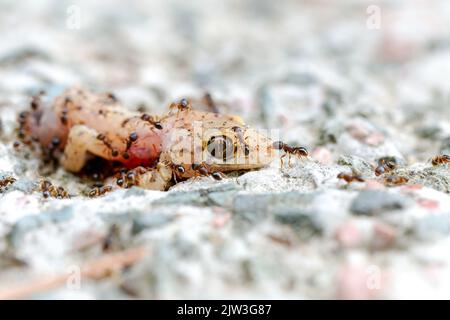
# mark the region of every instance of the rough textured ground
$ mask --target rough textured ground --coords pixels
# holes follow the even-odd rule
[[[0,175],[16,177],[17,181],[0,189],[0,297],[20,296],[42,298],[450,298],[450,174],[448,166],[433,167],[428,159],[437,154],[450,151],[449,91],[450,75],[450,3],[446,1],[240,1],[161,1],[111,1],[96,5],[93,1],[1,2],[0,9],[0,113],[2,124],[0,151]],[[114,92],[129,109],[145,108],[150,112],[161,113],[172,100],[185,96],[199,97],[207,90],[226,104],[221,112],[238,114],[256,127],[279,129],[285,142],[307,146],[313,156],[281,170],[276,162],[268,169],[232,176],[220,182],[205,177],[176,185],[166,193],[133,188],[90,199],[82,194],[91,186],[61,169],[48,174],[39,169],[39,162],[25,146],[13,147],[16,115],[28,106],[32,94],[42,90],[55,94],[74,84]],[[85,271],[78,283],[78,271],[91,261],[132,248],[143,248],[128,268],[110,271],[112,261],[96,263],[96,270],[109,271],[97,276]],[[401,164],[394,174],[409,178],[408,184],[389,188],[373,172],[377,158],[392,155]],[[72,194],[71,199],[46,199],[35,187],[43,175]],[[373,3],[381,8],[381,29],[368,29],[366,8]],[[354,170],[367,180],[349,185],[335,176]],[[73,3],[81,10],[81,27],[73,29]],[[53,290],[47,282],[60,275]]]

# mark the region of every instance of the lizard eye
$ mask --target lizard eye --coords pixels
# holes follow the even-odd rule
[[[234,151],[234,147],[233,142],[229,137],[222,135],[218,136],[215,136],[211,137],[207,144],[207,149],[209,153],[210,154],[214,157],[221,160],[225,161],[231,158],[232,158]]]

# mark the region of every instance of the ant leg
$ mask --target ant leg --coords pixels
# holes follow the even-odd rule
[[[284,166],[284,158],[285,158],[287,154],[285,153],[280,157],[281,167],[282,169]]]
[[[111,159],[111,152],[109,149],[101,140],[97,139],[98,133],[97,131],[84,125],[75,125],[70,130],[66,146],[65,145],[64,153],[61,159],[61,164],[67,171],[78,172],[82,169],[86,162],[88,153],[107,159]]]

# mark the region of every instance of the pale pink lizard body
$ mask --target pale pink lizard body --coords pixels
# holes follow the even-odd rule
[[[246,170],[260,168],[269,164],[277,153],[271,139],[245,126],[239,117],[222,115],[217,113],[193,110],[186,99],[171,105],[169,113],[159,118],[155,118],[146,114],[131,111],[122,107],[111,94],[95,94],[86,90],[75,88],[66,91],[51,102],[50,106],[44,107],[40,98],[35,98],[32,103],[32,111],[22,113],[19,118],[21,125],[19,135],[23,140],[29,138],[40,143],[42,147],[63,153],[60,160],[66,171],[79,172],[85,164],[89,156],[97,156],[112,162],[121,163],[124,167],[135,170],[136,175],[134,183],[145,188],[162,190],[167,188],[172,178],[181,179],[196,176],[236,170]]]

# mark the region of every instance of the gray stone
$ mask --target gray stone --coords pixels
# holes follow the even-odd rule
[[[349,166],[354,173],[360,175],[369,175],[373,174],[373,167],[371,166],[369,162],[364,159],[357,156],[347,155],[341,155],[338,160],[337,163],[344,166]]]
[[[443,139],[443,140],[441,144],[440,151],[441,154],[446,154],[450,155],[450,136]]]
[[[231,204],[233,196],[238,192],[239,188],[240,187],[233,183],[226,183],[222,184],[219,184],[214,187],[190,191],[175,191],[171,193],[167,196],[156,200],[152,203],[157,206],[168,205],[181,205],[179,204],[192,205],[203,206],[214,205],[225,206],[223,205]]]
[[[431,166],[416,170],[417,169],[407,169],[402,171],[410,179],[410,183],[421,184],[439,191],[450,193],[450,171],[448,166],[444,165],[437,166]]]
[[[133,219],[132,230],[132,234],[137,234],[146,229],[159,228],[169,223],[174,220],[175,216],[161,213],[152,212],[150,213],[138,216]]]
[[[234,200],[234,204],[233,209],[235,214],[239,217],[250,222],[257,222],[273,215],[280,215],[279,220],[286,222],[291,219],[295,220],[295,215],[298,215],[299,221],[303,219],[304,214],[311,206],[317,193],[285,192],[287,193],[263,194],[257,194],[253,195],[249,194],[239,194]]]
[[[334,144],[336,144],[339,138],[345,130],[343,122],[339,119],[334,119],[329,121],[328,121],[320,128],[318,142],[319,145]]]
[[[391,193],[386,191],[374,190],[362,190],[358,195],[353,201],[350,209],[354,214],[359,215],[365,215],[369,216],[378,215],[387,212],[393,211],[397,211],[403,209],[407,207],[412,203],[410,199],[398,194]]]
[[[15,248],[19,246],[23,238],[27,233],[40,227],[48,223],[59,223],[64,222],[70,220],[73,216],[73,212],[74,210],[72,206],[67,206],[57,210],[42,212],[38,214],[34,214],[26,216],[22,218],[15,223],[10,231],[7,236],[8,241],[11,246]]]
[[[20,65],[24,63],[33,59],[41,60],[45,61],[51,59],[46,52],[38,49],[35,47],[23,47],[7,53],[0,56],[0,66],[4,67],[5,66]]]
[[[138,196],[144,196],[146,191],[141,188],[133,187],[129,189],[125,189],[124,192],[123,197]]]
[[[292,209],[281,210],[274,212],[275,220],[283,224],[289,225],[295,229],[298,233],[301,239],[307,239],[313,235],[320,233],[322,230],[321,226],[315,218],[315,211],[311,209],[292,208]]]
[[[18,190],[28,194],[34,191],[38,187],[38,183],[34,181],[27,178],[20,178],[10,186],[8,187],[8,191]]]
[[[450,213],[445,214],[434,214],[423,217],[418,219],[414,222],[413,229],[414,233],[421,239],[431,239],[437,236],[439,237],[446,236],[450,236]]]
[[[441,134],[442,130],[439,126],[433,125],[429,125],[421,127],[420,127],[416,130],[416,134],[422,138],[427,139],[434,140],[438,138],[439,138],[440,134]]]

